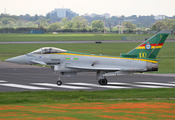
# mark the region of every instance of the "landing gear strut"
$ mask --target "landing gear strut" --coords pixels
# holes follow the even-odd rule
[[[61,78],[59,74],[59,77],[57,79],[59,80],[55,83],[59,86],[63,85],[62,84]]]

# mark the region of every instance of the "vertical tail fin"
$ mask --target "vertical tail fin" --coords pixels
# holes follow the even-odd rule
[[[125,57],[138,58],[148,58],[155,59],[157,55],[162,47],[165,41],[169,34],[171,34],[171,32],[167,30],[163,30],[161,31],[152,37],[148,39],[148,40],[144,42],[140,45],[132,50],[126,54],[121,54],[121,57]]]

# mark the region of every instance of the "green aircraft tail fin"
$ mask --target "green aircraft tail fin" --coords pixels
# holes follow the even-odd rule
[[[121,54],[121,57],[138,58],[148,58],[155,59],[157,55],[162,47],[165,41],[169,34],[171,34],[171,32],[167,30],[163,30],[161,31],[155,35],[150,38],[146,41],[141,44],[126,54]]]

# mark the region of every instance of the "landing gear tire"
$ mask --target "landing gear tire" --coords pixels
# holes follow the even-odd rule
[[[59,86],[63,85],[62,84],[62,81],[59,80],[55,83]]]
[[[100,85],[107,85],[107,81],[108,83],[107,79],[102,79],[98,81]]]

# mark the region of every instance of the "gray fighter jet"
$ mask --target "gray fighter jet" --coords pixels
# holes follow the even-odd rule
[[[171,34],[171,32],[166,30],[163,30],[158,33],[132,50],[126,54],[122,54],[118,57],[114,56],[110,56],[91,54],[82,53],[69,51],[57,48],[51,47],[47,47],[41,48],[25,55],[23,55],[11,58],[6,60],[6,62],[9,62],[21,64],[30,64],[28,65],[37,64],[46,65],[50,66],[53,71],[59,73],[58,82],[57,80],[57,85],[61,85],[62,83],[60,79],[62,78],[60,77],[66,77],[76,76],[78,71],[79,72],[96,72],[96,78],[98,81],[100,85],[107,85],[107,81],[106,77],[109,76],[113,76],[131,74],[136,72],[140,72],[140,73],[144,72],[153,71],[158,71],[158,60],[155,59],[160,50],[169,34]]]

